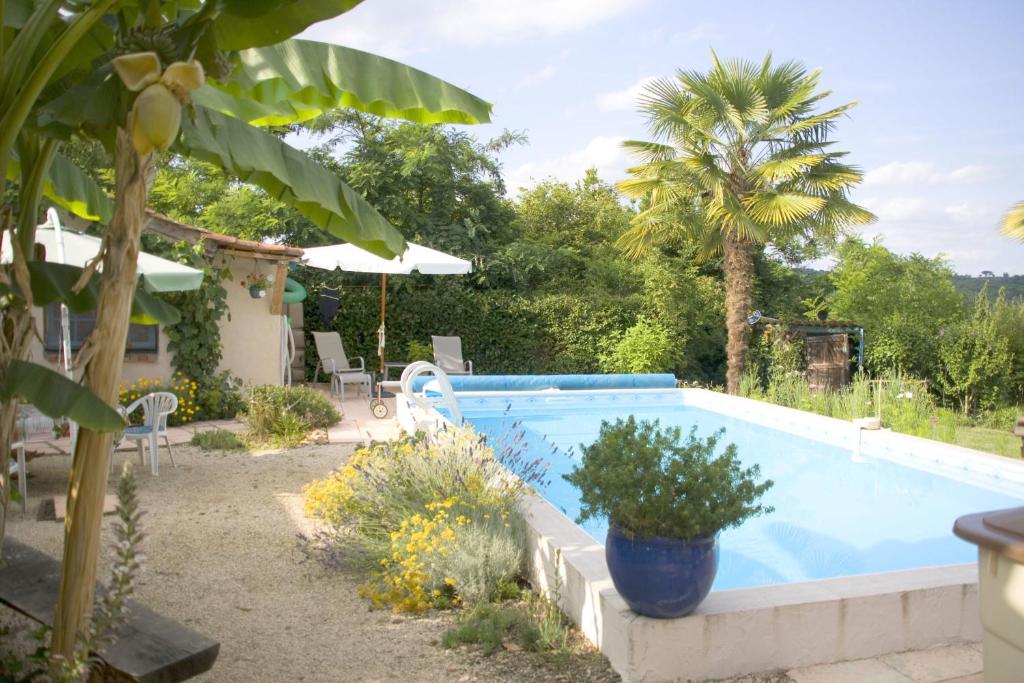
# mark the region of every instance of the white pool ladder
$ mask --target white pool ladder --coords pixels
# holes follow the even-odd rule
[[[447,408],[452,422],[457,425],[462,425],[463,417],[460,410],[447,374],[437,366],[427,361],[416,361],[405,368],[400,381],[402,392],[419,407],[425,411],[440,407]],[[441,393],[441,397],[431,397],[427,395],[426,386],[418,393],[413,391],[413,383],[416,378],[428,374],[433,375],[437,384],[437,390]]]

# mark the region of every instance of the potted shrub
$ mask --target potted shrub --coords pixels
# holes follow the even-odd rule
[[[271,282],[271,277],[257,271],[248,274],[245,279],[241,280],[240,285],[244,288],[248,288],[252,298],[264,298]]]
[[[610,524],[605,547],[607,565],[616,588],[634,612],[656,618],[676,618],[690,613],[709,594],[718,565],[717,536],[721,530],[737,526],[750,517],[773,511],[758,500],[773,485],[770,480],[759,482],[759,467],[742,468],[734,444],[729,444],[719,455],[715,452],[724,429],[705,439],[698,438],[694,427],[684,440],[679,427],[661,429],[658,422],[637,422],[633,416],[613,423],[603,422],[599,438],[591,446],[582,446],[583,459],[565,479],[580,489],[582,506],[578,522],[603,515]]]

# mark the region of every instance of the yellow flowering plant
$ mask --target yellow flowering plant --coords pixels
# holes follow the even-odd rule
[[[168,417],[168,425],[175,426],[188,423],[194,420],[199,410],[197,399],[198,386],[196,382],[180,373],[176,373],[169,379],[139,377],[129,384],[122,384],[119,391],[119,404],[126,407],[138,399],[149,394],[159,392],[169,392],[175,394],[178,400],[178,406],[175,412]],[[132,424],[140,424],[142,420],[142,411],[137,411],[128,417]]]

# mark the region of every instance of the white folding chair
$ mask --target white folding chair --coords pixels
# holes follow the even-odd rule
[[[363,357],[356,357],[350,358],[346,356],[340,334],[336,332],[312,332],[320,362],[317,367],[316,377],[322,371],[331,376],[331,393],[339,396],[341,401],[345,400],[345,384],[356,384],[364,386],[368,396],[371,388],[371,376],[365,369],[365,361]],[[352,362],[357,361],[358,365]]]
[[[143,409],[144,420],[142,425],[135,425],[126,427],[123,435],[124,439],[136,441],[141,466],[145,464],[144,444],[148,443],[150,454],[152,475],[157,476],[159,471],[158,438],[162,436],[166,445],[171,461],[172,466],[176,466],[173,459],[173,453],[167,434],[167,417],[176,411],[179,399],[171,392],[155,392],[142,397],[126,407],[125,414],[129,415],[140,407]]]

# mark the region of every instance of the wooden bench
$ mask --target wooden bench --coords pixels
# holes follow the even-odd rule
[[[211,669],[219,653],[219,644],[192,630],[133,601],[128,601],[127,622],[118,629],[116,643],[95,654],[120,678],[147,683],[173,683],[186,680]],[[60,563],[47,555],[8,537],[3,540],[3,561],[0,565],[0,602],[35,621],[52,626],[60,576]]]

